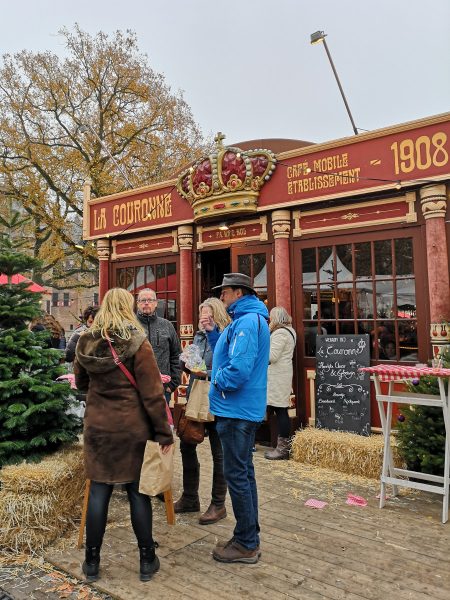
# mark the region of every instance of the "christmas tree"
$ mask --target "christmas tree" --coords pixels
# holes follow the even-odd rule
[[[442,476],[444,472],[445,430],[442,408],[415,405],[415,406],[402,405],[401,412],[398,417],[399,424],[398,439],[399,450],[406,462],[409,470]],[[422,377],[413,381],[408,385],[410,392],[439,395],[438,381],[436,377]],[[442,356],[443,366],[450,369],[450,354],[447,350]]]
[[[0,286],[0,466],[19,462],[24,459],[34,461],[55,450],[63,443],[76,440],[81,424],[79,418],[66,412],[71,405],[72,397],[69,383],[57,383],[55,379],[66,371],[60,364],[61,352],[48,347],[48,332],[34,333],[28,330],[27,323],[33,318],[40,315],[40,294],[29,291],[27,282],[16,284],[11,283],[12,276],[32,269],[39,262],[20,251],[22,241],[14,241],[12,233],[24,223],[17,212],[8,221],[0,217],[0,225],[3,230],[0,234],[0,274],[7,275],[7,284]]]

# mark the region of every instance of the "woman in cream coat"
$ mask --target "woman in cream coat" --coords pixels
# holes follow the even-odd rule
[[[293,369],[292,360],[296,342],[296,334],[292,326],[292,319],[284,307],[274,307],[270,312],[270,363],[268,369],[268,382],[267,397],[268,413],[276,414],[278,429],[278,442],[276,448],[265,452],[265,458],[272,460],[278,460],[289,459],[289,451],[290,423],[288,411],[292,385]]]

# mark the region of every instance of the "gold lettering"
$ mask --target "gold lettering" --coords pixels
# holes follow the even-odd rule
[[[148,205],[148,198],[143,198],[141,202],[142,217],[142,221],[146,222],[149,218],[148,210],[149,212]]]
[[[114,205],[113,208],[113,224],[115,227],[119,226],[119,205]]]
[[[101,208],[99,214],[97,214],[97,209],[94,209],[94,230],[96,231],[107,228],[106,227],[106,210],[105,208]]]
[[[134,203],[134,222],[137,223],[141,220],[141,200],[135,200]]]
[[[171,194],[167,194],[165,197],[165,216],[168,217],[172,216],[172,215]]]

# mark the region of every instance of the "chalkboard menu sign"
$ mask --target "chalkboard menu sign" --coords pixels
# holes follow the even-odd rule
[[[369,374],[360,372],[358,368],[370,366],[370,335],[318,335],[316,347],[316,427],[332,430],[345,431],[362,435],[370,436],[370,397]]]

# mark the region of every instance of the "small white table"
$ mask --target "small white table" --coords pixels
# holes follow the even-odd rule
[[[386,484],[391,484],[393,488],[393,496],[397,496],[397,486],[412,488],[440,494],[443,498],[442,522],[446,523],[448,519],[449,497],[450,419],[450,369],[381,364],[374,366],[359,369],[373,375],[377,400],[384,437],[384,448],[381,478],[380,509],[385,505],[386,495]],[[391,444],[392,403],[438,407],[442,408],[446,433],[444,472],[443,477],[394,467]],[[394,382],[408,379],[419,378],[423,376],[434,376],[438,378],[439,390],[439,395],[431,395],[418,393],[394,391]],[[381,381],[389,382],[388,393],[383,395],[381,388]],[[445,378],[448,382],[448,392],[445,394]],[[412,477],[419,480],[418,482],[407,479]],[[435,484],[422,483],[422,481]]]

